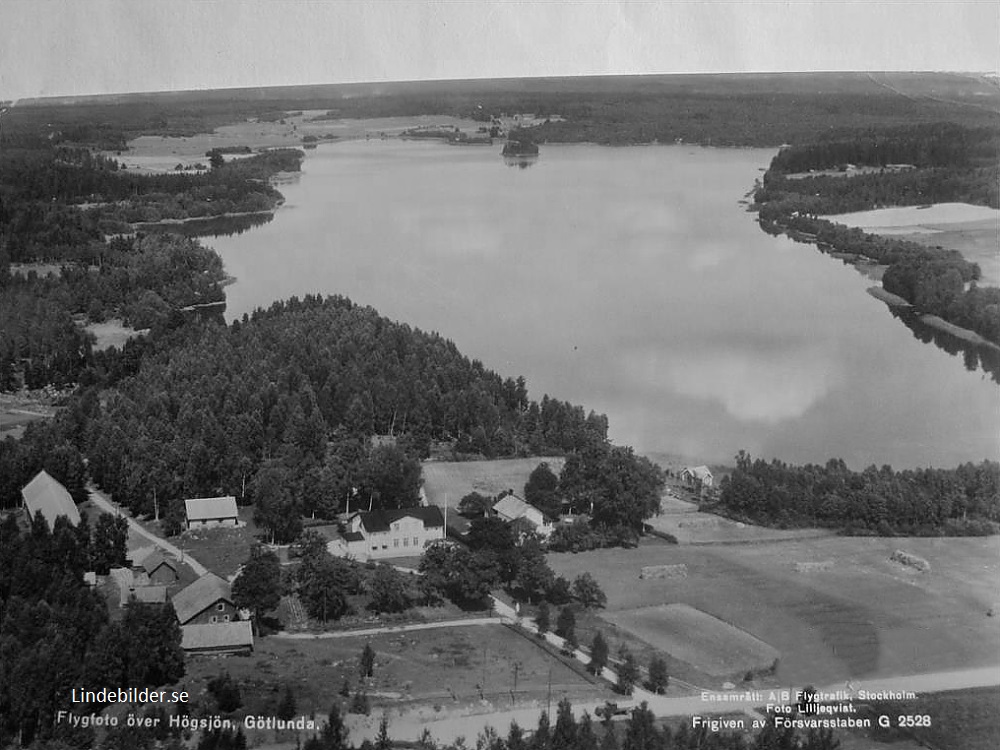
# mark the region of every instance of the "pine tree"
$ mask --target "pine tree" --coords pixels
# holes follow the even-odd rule
[[[535,621],[538,631],[539,636],[543,636],[550,629],[550,615],[548,603],[543,600],[539,605],[536,612]]]
[[[594,637],[591,646],[591,659],[587,669],[599,677],[607,663],[609,652],[608,644],[599,630]]]

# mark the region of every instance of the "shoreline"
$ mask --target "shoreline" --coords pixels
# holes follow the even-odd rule
[[[880,286],[867,287],[867,293],[883,302],[890,307],[909,308],[917,312],[918,318],[925,324],[970,344],[1000,351],[1000,345],[993,343],[974,331],[958,326],[932,314],[920,312],[907,300],[886,290]],[[853,266],[858,272],[862,273],[860,266],[878,264],[875,260],[860,254],[841,253],[825,250],[815,236],[792,229],[781,223],[774,222],[774,226],[792,240],[814,245],[820,253],[840,260]]]

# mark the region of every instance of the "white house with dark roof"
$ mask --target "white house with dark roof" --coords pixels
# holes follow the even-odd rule
[[[541,536],[547,538],[552,532],[554,527],[551,521],[539,510],[514,494],[508,494],[493,504],[491,511],[494,515],[506,521],[511,522],[521,519],[525,521]]]
[[[64,515],[73,526],[79,525],[81,519],[78,509],[69,492],[63,485],[42,469],[21,491],[23,507],[30,523],[39,511],[47,522],[51,531],[54,527],[56,518]]]
[[[172,602],[179,622],[182,626],[192,624],[214,625],[232,622],[237,619],[237,609],[232,601],[231,586],[227,581],[212,573],[207,573],[172,597]]]
[[[235,496],[222,496],[208,498],[195,498],[185,500],[185,505],[188,529],[216,527],[238,527],[238,511]]]
[[[217,654],[249,652],[253,650],[253,637],[252,626],[249,621],[238,621],[219,624],[193,624],[181,626],[182,639],[181,646],[184,651],[194,654],[200,653]]]
[[[328,542],[327,548],[333,555],[350,556],[359,561],[393,557],[420,556],[427,545],[445,538],[445,523],[441,510],[435,506],[404,509],[357,512],[348,517],[345,531],[340,539]]]

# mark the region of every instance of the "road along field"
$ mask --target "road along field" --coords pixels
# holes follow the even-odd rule
[[[996,538],[959,538],[937,539],[831,537],[808,540],[700,546],[645,544],[634,550],[601,550],[587,553],[548,555],[553,570],[571,579],[587,570],[597,579],[609,598],[606,610],[600,617],[641,639],[665,651],[704,652],[697,629],[677,630],[657,642],[656,628],[642,618],[641,609],[682,603],[731,625],[765,643],[781,654],[774,680],[780,684],[822,683],[978,666],[1000,662],[1000,618],[988,614],[1000,601],[1000,541]],[[639,579],[643,566],[684,565],[683,576]],[[897,548],[927,561],[930,567],[926,572],[890,559]],[[729,679],[736,683],[743,675],[740,663],[734,660]],[[720,683],[716,665],[709,673]]]

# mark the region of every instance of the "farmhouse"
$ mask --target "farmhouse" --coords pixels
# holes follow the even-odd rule
[[[207,573],[172,597],[172,603],[181,625],[199,624],[208,625],[227,623],[236,620],[237,610],[233,602],[230,583],[212,573]]]
[[[356,512],[348,518],[345,531],[340,540],[330,541],[328,548],[332,554],[350,556],[362,561],[387,557],[418,556],[429,543],[446,538],[444,520],[440,509],[434,506],[416,508],[363,512]]]
[[[548,537],[553,532],[553,524],[542,512],[522,499],[513,494],[508,494],[493,504],[491,511],[494,515],[506,521],[511,522],[521,519],[525,521],[539,534],[544,537]]]
[[[136,567],[142,570],[148,578],[151,584],[167,585],[176,582],[178,578],[177,563],[174,559],[166,555],[160,549],[156,549],[137,562]]]
[[[224,496],[220,497],[186,499],[185,503],[188,529],[225,526],[234,527],[238,525],[238,512],[235,497],[231,496]]]
[[[73,526],[79,525],[81,518],[79,512],[68,490],[43,469],[27,484],[21,489],[23,507],[30,523],[39,511],[47,522],[51,531],[54,527],[56,518],[64,515]]]
[[[181,627],[182,638],[181,646],[184,651],[191,653],[222,654],[227,653],[244,653],[253,651],[253,639],[252,626],[249,621],[238,621],[219,624],[197,624],[185,625]]]
[[[693,489],[712,488],[714,481],[713,476],[708,467],[703,465],[692,467],[685,467],[681,472],[680,477],[688,487]]]

